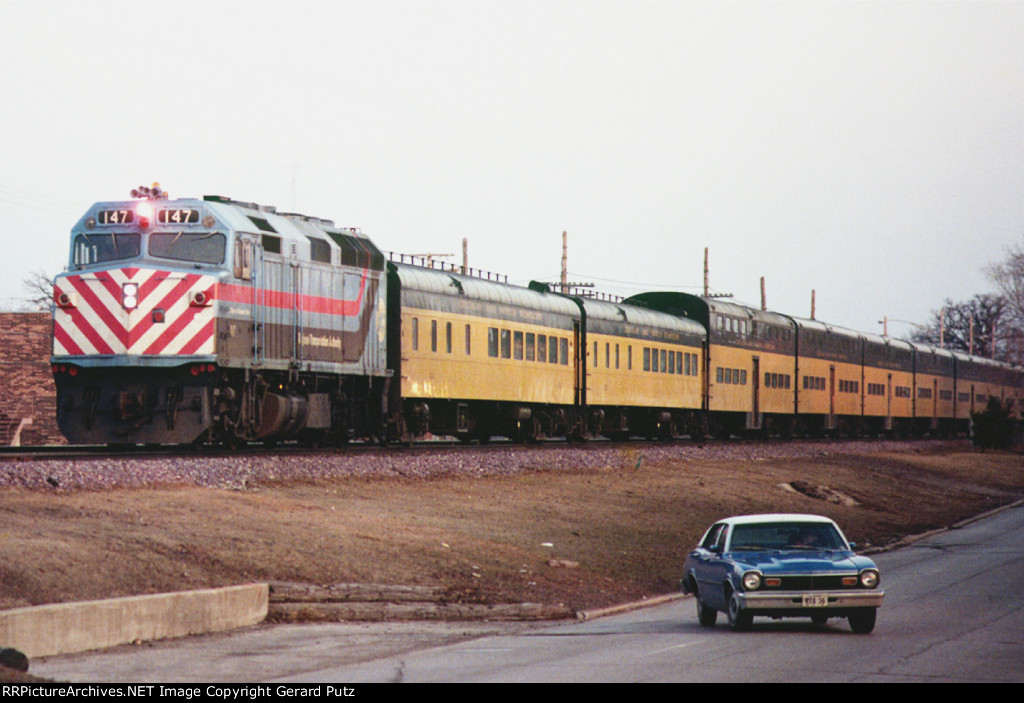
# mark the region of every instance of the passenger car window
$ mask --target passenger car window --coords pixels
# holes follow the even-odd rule
[[[499,355],[499,343],[498,328],[489,327],[488,330],[488,356],[497,358]]]

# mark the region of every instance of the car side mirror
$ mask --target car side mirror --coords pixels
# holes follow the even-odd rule
[[[717,544],[712,546],[707,550],[710,552],[716,554],[721,554],[723,550],[721,545]]]
[[[857,543],[853,542],[850,542],[849,545],[851,551],[855,551],[857,548]]]

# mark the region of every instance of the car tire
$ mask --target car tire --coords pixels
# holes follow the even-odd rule
[[[717,623],[718,611],[707,606],[703,603],[699,590],[695,595],[697,614],[700,625],[704,627],[712,627]]]
[[[853,612],[848,615],[848,621],[853,632],[859,634],[868,634],[875,628],[877,613],[877,608],[869,608]]]
[[[752,622],[752,616],[743,609],[735,592],[731,592],[729,598],[727,616],[730,628],[735,631],[741,631],[747,629]]]

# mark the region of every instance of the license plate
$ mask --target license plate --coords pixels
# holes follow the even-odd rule
[[[802,595],[802,607],[822,607],[828,605],[828,599],[827,595],[817,594]]]

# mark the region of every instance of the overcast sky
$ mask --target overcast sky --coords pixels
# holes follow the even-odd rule
[[[174,196],[224,195],[357,225],[385,251],[461,254],[461,239],[468,236],[470,265],[507,274],[515,282],[559,277],[562,230],[569,231],[569,276],[619,295],[653,289],[701,290],[704,247],[710,247],[712,289],[759,306],[759,278],[765,275],[769,308],[808,317],[812,288],[817,290],[817,318],[879,334],[881,317],[921,322],[948,297],[958,301],[992,289],[983,269],[1024,238],[1024,3],[941,2],[391,2],[65,3],[0,1],[0,238],[0,301],[9,308],[32,270],[57,274],[66,265],[69,229],[93,201],[126,199],[131,188],[158,181]],[[906,323],[892,323],[893,335],[910,331]]]

